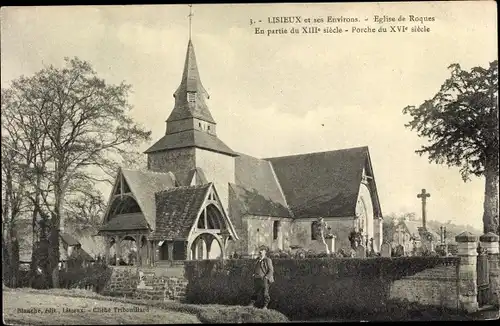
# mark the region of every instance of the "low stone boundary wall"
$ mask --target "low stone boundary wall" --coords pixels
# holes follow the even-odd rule
[[[405,277],[399,280],[395,280],[391,285],[390,292],[390,299],[407,300],[410,302],[415,302],[420,304],[459,310],[460,309],[459,298],[458,265],[456,266],[441,266],[423,271],[411,276]]]
[[[148,300],[184,300],[188,282],[183,276],[183,267],[177,268],[145,268],[126,266],[111,266],[112,270],[112,274],[102,293],[103,295],[116,296],[122,296]]]

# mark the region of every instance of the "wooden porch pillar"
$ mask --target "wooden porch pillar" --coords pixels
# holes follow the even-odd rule
[[[105,236],[105,264],[108,265],[109,265],[110,261],[110,251],[111,243],[110,243],[112,238],[108,236]]]
[[[116,239],[115,246],[116,246],[115,250],[116,254],[116,263],[115,261],[116,266],[119,266],[119,262],[121,259],[121,247],[120,247],[123,236],[118,236],[114,239]]]
[[[205,235],[204,240],[206,244],[206,258],[204,259],[210,259],[210,255],[212,243],[212,238],[206,236]]]
[[[146,263],[148,266],[152,266],[151,253],[151,243],[150,241],[146,239]]]
[[[137,246],[136,255],[136,266],[142,266],[142,253],[141,255],[142,249],[141,247],[142,243],[142,239],[141,234],[136,234],[136,248]]]

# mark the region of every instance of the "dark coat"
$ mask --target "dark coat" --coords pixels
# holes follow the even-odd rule
[[[263,265],[265,276],[263,277],[269,281],[269,283],[273,283],[274,281],[274,269],[272,261],[269,257],[265,257],[264,259],[263,257]],[[256,264],[260,263],[259,262],[259,260],[257,260]]]

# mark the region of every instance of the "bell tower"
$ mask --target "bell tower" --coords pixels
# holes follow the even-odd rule
[[[209,99],[209,94],[202,85],[193,43],[190,35],[188,41],[186,55],[180,84],[173,96],[175,100],[173,108],[166,122],[166,131],[164,136],[160,139],[145,152],[148,156],[148,169],[157,172],[173,172],[180,185],[191,185],[193,172],[204,174],[206,182],[213,182],[227,213],[228,205],[228,183],[235,183],[235,164],[234,157],[239,156],[221,140],[217,137],[216,124],[205,101]],[[192,12],[190,11],[189,19],[191,24]]]
[[[167,120],[166,134],[172,134],[192,129],[202,131],[212,135],[216,136],[216,124],[204,100],[209,99],[209,95],[203,86],[201,82],[193,44],[189,38],[181,83],[174,94],[175,102],[174,108]]]

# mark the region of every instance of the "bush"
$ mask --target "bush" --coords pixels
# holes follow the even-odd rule
[[[103,262],[99,262],[90,266],[84,267],[73,267],[66,270],[62,270],[60,273],[60,283],[62,288],[92,288],[99,293],[103,290],[107,282],[111,278],[112,270]]]
[[[313,316],[323,316],[338,312],[365,312],[382,308],[389,298],[390,285],[393,281],[440,265],[457,264],[459,259],[452,257],[403,257],[399,258],[379,257],[361,259],[357,258],[345,258],[323,257],[322,258],[284,259],[274,259],[275,281],[270,288],[271,302],[269,307],[277,310],[291,317],[304,319]],[[253,290],[252,272],[254,261],[248,259],[213,261],[186,261],[186,277],[189,282],[186,292],[186,302],[200,304],[219,304],[244,305],[248,303]]]

